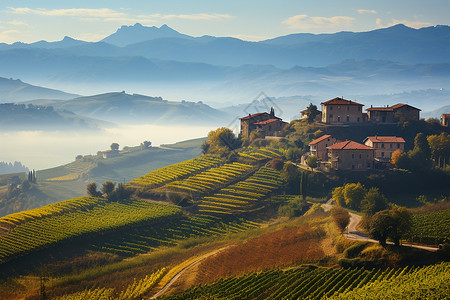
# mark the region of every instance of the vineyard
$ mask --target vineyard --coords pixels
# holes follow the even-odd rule
[[[134,282],[126,287],[126,289],[122,291],[117,291],[113,288],[99,288],[86,290],[56,298],[58,300],[73,300],[96,299],[105,299],[128,300],[139,299],[153,288],[167,272],[167,268],[162,268],[156,272],[146,276],[140,280],[134,279]]]
[[[220,190],[212,196],[204,197],[199,205],[199,210],[201,213],[224,214],[230,214],[243,212],[247,211],[260,204],[258,200],[264,199],[271,193],[281,187],[282,183],[279,172],[269,168],[262,167],[254,174],[245,180]]]
[[[187,177],[195,173],[200,172],[209,168],[223,164],[224,162],[223,160],[215,156],[211,155],[204,155],[199,157],[168,166],[158,169],[127,183],[128,186],[138,188],[154,188],[175,180]]]
[[[403,299],[443,299],[448,296],[448,291],[450,287],[450,263],[440,263],[442,264],[419,268],[406,267],[396,269],[392,268],[367,270],[361,268],[345,269],[319,268],[307,268],[303,267],[287,270],[273,270],[257,273],[252,273],[239,277],[233,277],[219,280],[211,284],[192,288],[173,297],[164,297],[164,299]]]
[[[162,187],[159,189],[166,191],[173,191],[190,193],[195,194],[203,194],[215,190],[243,177],[256,168],[250,165],[234,162],[235,163],[226,164],[219,167],[209,169],[199,174],[190,177],[186,179],[173,181]]]
[[[64,213],[56,213],[60,208],[57,204],[49,205],[47,209],[49,213],[45,218],[35,219],[36,213],[29,211],[32,218],[25,221],[19,218],[19,225],[17,225],[6,234],[0,236],[0,262],[7,261],[14,257],[20,256],[35,250],[41,249],[60,242],[80,236],[93,233],[102,233],[128,225],[128,226],[155,221],[159,219],[166,219],[180,215],[180,209],[174,206],[156,204],[141,200],[131,199],[119,202],[107,202],[101,198],[91,198],[85,197],[74,200],[70,200],[64,204],[68,205],[85,200],[90,207],[77,206],[72,210],[65,210]],[[56,212],[52,211],[53,205],[57,206]],[[42,211],[46,211],[43,207],[36,211]],[[9,215],[5,218],[12,220]],[[63,205],[63,209],[68,207]]]
[[[409,240],[415,242],[435,244],[442,243],[450,241],[450,211],[449,209],[443,210],[420,214],[413,214],[413,223],[412,230]]]
[[[252,160],[257,161],[266,160],[269,159],[278,158],[282,157],[278,150],[269,148],[250,148],[245,150],[238,153],[239,156],[243,158]]]
[[[223,219],[215,216],[207,215],[196,215],[191,217],[185,217],[168,220],[149,226],[134,228],[130,228],[125,231],[121,231],[120,234],[115,233],[112,237],[107,236],[94,242],[89,248],[93,250],[117,254],[124,256],[129,256],[149,252],[161,246],[173,246],[178,244],[181,240],[203,236],[223,235],[243,231],[260,226],[260,224],[250,219],[252,218],[240,219],[235,218]]]

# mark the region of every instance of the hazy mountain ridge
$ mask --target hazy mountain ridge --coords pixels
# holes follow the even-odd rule
[[[13,102],[30,100],[42,98],[51,99],[70,99],[79,96],[75,94],[70,94],[62,91],[41,87],[28,84],[23,82],[19,79],[15,80],[11,78],[9,79],[0,77],[0,103],[5,102]]]
[[[112,122],[138,124],[178,124],[183,123],[192,125],[207,124],[218,124],[226,121],[231,117],[201,102],[191,102],[185,101],[177,102],[164,100],[160,97],[152,97],[136,94],[131,95],[124,92],[112,92],[96,95],[76,98],[71,100],[63,101],[31,101],[26,103],[45,105],[50,105],[55,107],[55,109],[72,111],[78,114],[94,118],[105,120]]]

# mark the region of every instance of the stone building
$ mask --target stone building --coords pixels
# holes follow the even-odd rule
[[[401,150],[404,151],[405,147],[405,141],[402,137],[390,136],[369,136],[364,140],[364,144],[375,149],[375,158],[378,159],[389,161],[391,157],[393,152],[397,150]]]
[[[241,124],[241,136],[244,138],[248,138],[252,131],[257,131],[261,132],[263,136],[278,136],[280,132],[287,124],[280,118],[275,116],[275,113],[272,107],[270,113],[264,112],[246,116],[247,117],[240,118]]]
[[[394,112],[393,108],[388,106],[384,107],[372,107],[372,106],[366,110],[367,112],[367,120],[373,123],[395,123],[394,118]]]
[[[356,170],[363,171],[374,168],[374,153],[375,149],[366,145],[361,144],[353,141],[344,141],[333,145],[328,147],[329,155],[330,168],[336,170]]]
[[[322,107],[322,122],[328,124],[335,124],[358,123],[363,122],[363,117],[362,108],[364,105],[350,100],[346,100],[338,97],[321,103]]]
[[[441,119],[441,125],[444,126],[449,127],[450,123],[450,114],[442,114]]]
[[[398,104],[392,106],[392,107],[394,114],[394,120],[397,121],[418,121],[420,118],[420,112],[421,110],[412,106],[407,104],[400,103]]]
[[[314,140],[309,144],[310,148],[310,154],[316,156],[319,160],[323,161],[327,161],[328,159],[328,151],[327,147],[339,142],[340,141],[330,135],[324,135]]]

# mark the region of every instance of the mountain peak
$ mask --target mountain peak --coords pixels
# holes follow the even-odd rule
[[[143,25],[139,23],[134,24],[136,25],[128,26],[124,25],[119,28],[115,33],[103,39],[102,41],[107,43],[122,47],[128,45],[161,38],[193,38],[189,36],[182,34],[171,28],[166,24],[164,24],[159,28],[155,26],[149,27]]]

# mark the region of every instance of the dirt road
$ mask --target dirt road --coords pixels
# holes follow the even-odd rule
[[[367,234],[358,230],[357,226],[361,220],[361,216],[353,213],[349,212],[350,216],[350,222],[347,230],[344,235],[349,239],[353,240],[373,242],[374,243],[378,243],[378,240],[370,239]],[[431,251],[436,251],[439,249],[436,247],[432,247],[412,244],[404,243],[401,245],[404,246]],[[328,202],[322,205],[325,211],[329,211],[333,207],[331,198]],[[391,242],[386,242],[389,244],[394,244]]]

